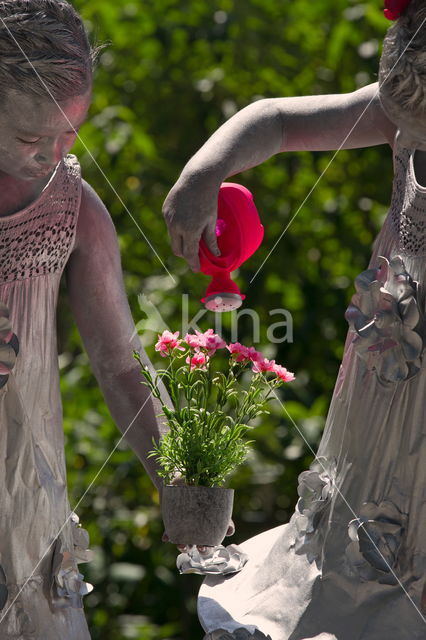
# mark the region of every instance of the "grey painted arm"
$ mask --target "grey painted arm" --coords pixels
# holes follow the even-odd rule
[[[198,251],[199,240],[202,234],[213,252],[216,248],[215,224],[217,215],[216,206],[219,186],[226,178],[258,165],[277,153],[284,151],[320,151],[371,146],[387,143],[392,145],[396,128],[383,112],[378,95],[377,83],[348,94],[269,99],[260,100],[243,109],[221,126],[189,161],[164,203],[163,211],[168,228],[174,253],[185,258],[194,270],[199,270]]]
[[[141,384],[141,375],[139,366],[132,356],[134,350],[139,350],[146,363],[150,364],[137,336],[124,289],[117,237],[112,221],[104,205],[91,187],[84,182],[75,246],[66,268],[67,284],[71,308],[94,372],[112,416],[122,433],[128,429],[125,438],[144,466],[157,488],[161,489],[162,480],[156,474],[157,467],[153,458],[147,458],[148,451],[152,449],[152,437],[157,441],[166,428],[156,417],[161,411],[160,405],[152,400],[146,386]],[[164,398],[171,403],[164,390]]]

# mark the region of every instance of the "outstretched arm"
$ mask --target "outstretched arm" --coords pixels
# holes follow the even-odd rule
[[[124,288],[116,232],[108,212],[95,192],[87,183],[83,183],[82,201],[78,221],[76,243],[67,266],[67,285],[72,311],[93,369],[113,419],[129,444],[141,461],[157,488],[161,488],[162,480],[158,477],[155,459],[146,456],[153,447],[152,440],[158,441],[162,432],[166,431],[166,426],[155,417],[162,411],[159,403],[151,399],[149,389],[141,383],[142,377],[139,365],[133,357],[134,349],[140,353],[146,364],[150,364],[136,333]],[[164,398],[170,402],[164,389]]]
[[[217,215],[217,198],[220,185],[226,178],[258,165],[275,154],[284,151],[320,151],[371,146],[387,143],[392,144],[396,129],[383,112],[378,95],[377,83],[348,94],[269,99],[260,100],[243,109],[221,126],[191,159],[184,168],[181,175],[165,201],[163,211],[169,231],[174,253],[185,258],[194,270],[199,270],[198,246],[202,234],[213,253],[216,248],[215,224]]]

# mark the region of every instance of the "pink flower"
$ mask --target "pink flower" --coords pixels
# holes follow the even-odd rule
[[[197,332],[196,331],[197,335],[193,334],[186,334],[186,335],[183,340],[187,343],[189,347],[194,348],[199,348],[203,346],[203,341],[202,336],[204,335]]]
[[[179,331],[173,333],[165,329],[162,334],[158,336],[158,340],[155,346],[155,350],[159,352],[161,356],[165,357],[171,353],[175,349],[182,351],[186,350],[180,346],[181,342],[178,338],[179,334]]]
[[[190,364],[191,370],[197,369],[206,370],[206,367],[208,359],[204,353],[200,352],[196,352],[193,356],[188,356],[186,359],[187,364]]]
[[[293,373],[288,371],[285,367],[281,366],[282,365],[275,364],[272,370],[277,376],[278,377],[285,382],[289,382],[294,381],[295,377]]]
[[[226,348],[230,351],[231,355],[236,362],[241,362],[248,359],[247,351],[247,347],[246,347],[238,342],[234,343],[230,343]]]
[[[278,366],[276,365],[274,360],[268,360],[267,358],[263,358],[263,359],[256,361],[253,362],[252,371],[255,373],[261,373],[265,372],[274,371],[274,367]]]
[[[203,334],[204,338],[204,346],[208,351],[209,355],[213,355],[217,349],[226,348],[226,343],[219,335],[214,333],[213,329],[209,329]]]
[[[217,334],[213,333],[213,329],[209,329],[203,333],[196,331],[195,334],[187,334],[183,340],[192,348],[199,349],[206,349],[209,356],[214,355],[217,349],[223,348],[226,346],[226,342]]]
[[[227,347],[233,357],[234,360],[238,362],[243,362],[244,360],[254,362],[256,362],[264,359],[263,355],[253,347],[247,347],[243,345],[238,342],[234,343],[230,343]]]
[[[255,362],[256,362],[263,359],[263,355],[253,347],[247,347],[246,350],[246,356],[250,361]]]

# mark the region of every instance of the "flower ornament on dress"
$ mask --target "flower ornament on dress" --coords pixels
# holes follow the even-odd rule
[[[222,545],[214,547],[206,547],[202,549],[194,545],[186,547],[185,551],[180,554],[177,558],[176,564],[178,569],[181,574],[186,574],[193,573],[205,575],[210,574],[217,574],[224,575],[239,572],[247,562],[248,556],[243,552],[241,548],[234,544],[231,544],[226,547]]]
[[[247,629],[242,627],[237,629],[232,632],[222,629],[218,629],[213,631],[209,633],[204,636],[203,640],[273,640],[269,635],[267,636],[257,629],[255,629],[253,633]]]
[[[399,18],[408,6],[410,4],[410,0],[385,0],[384,7],[384,14],[386,18],[393,21]]]
[[[380,583],[396,584],[397,580],[394,573],[406,526],[407,516],[399,511],[397,507],[390,501],[384,501],[378,504],[369,501],[362,505],[359,517],[349,522],[348,533],[351,540],[346,551],[346,556],[352,573],[356,573],[365,581],[377,579]]]
[[[87,531],[80,526],[78,516],[74,513],[71,514],[73,549],[71,552],[62,549],[62,543],[59,537],[56,541],[54,549],[52,564],[52,583],[51,587],[52,599],[54,605],[59,608],[70,607],[79,608],[83,607],[82,598],[93,590],[93,586],[83,581],[83,576],[78,570],[78,563],[91,561],[92,557],[92,552],[88,549],[89,541],[89,537]]]
[[[5,304],[0,302],[0,388],[4,386],[7,382],[10,374],[15,364],[16,358],[19,351],[19,342],[17,336],[13,333],[9,317],[9,311]]]
[[[302,472],[299,476],[298,493],[299,497],[294,515],[292,519],[295,525],[299,535],[295,542],[296,553],[306,553],[309,562],[317,559],[320,553],[321,545],[320,534],[318,526],[334,492],[336,471],[336,464],[334,460],[328,460],[323,457],[319,457],[312,464],[309,471]]]
[[[379,257],[379,267],[366,270],[355,279],[356,294],[352,298],[351,304],[347,310],[345,316],[352,330],[357,334],[352,343],[357,354],[364,360],[369,370],[375,370],[379,379],[386,383],[401,381],[411,377],[419,371],[421,365],[420,359],[423,349],[423,341],[416,329],[420,319],[417,298],[417,284],[406,271],[402,258],[398,256],[389,261],[383,257]]]

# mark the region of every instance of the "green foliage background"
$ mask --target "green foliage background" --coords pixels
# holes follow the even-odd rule
[[[127,293],[145,345],[152,345],[155,335],[138,302],[139,293],[156,308],[173,331],[181,328],[183,304],[189,303],[189,318],[198,313],[207,278],[192,273],[182,261],[171,254],[160,207],[185,162],[220,124],[237,110],[262,97],[287,96],[347,92],[376,80],[380,41],[388,24],[381,12],[381,0],[364,3],[350,0],[138,0],[73,0],[85,19],[92,39],[109,45],[101,53],[90,116],[75,147],[86,177],[111,211],[119,236]],[[278,402],[250,435],[256,440],[249,461],[231,480],[236,493],[234,542],[288,521],[296,500],[297,475],[311,463],[312,453],[299,434],[316,450],[339,364],[346,328],[343,314],[352,293],[352,280],[366,266],[374,237],[385,214],[390,195],[391,155],[387,147],[331,153],[284,154],[236,178],[252,191],[265,228],[265,241],[254,257],[239,270],[238,282],[247,295],[246,306],[256,310],[260,320],[259,347],[297,374],[297,381],[284,390],[287,415]],[[86,578],[97,586],[85,601],[93,640],[140,639],[196,640],[204,636],[196,616],[196,596],[201,580],[198,576],[179,576],[175,568],[176,548],[161,542],[162,529],[157,496],[139,461],[123,443],[116,446],[120,435],[106,410],[63,297],[59,327],[67,459],[71,502],[89,532],[96,559],[84,568]],[[294,341],[268,346],[267,328],[277,320],[269,312],[280,307],[289,310],[293,316]],[[323,176],[252,284],[248,283],[325,168]],[[238,320],[238,339],[251,344],[253,330],[248,316]],[[214,315],[208,311],[198,322],[203,331],[214,324]],[[223,334],[229,336],[231,320],[223,317]],[[174,284],[161,262],[176,279]]]

